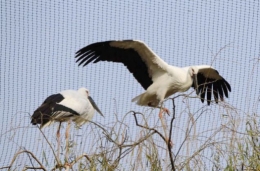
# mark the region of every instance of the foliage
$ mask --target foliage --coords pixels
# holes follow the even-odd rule
[[[72,140],[68,141],[66,147],[62,149],[61,156],[56,154],[54,143],[49,141],[46,137],[44,133],[39,129],[45,141],[50,147],[42,152],[42,156],[36,156],[33,151],[22,149],[15,154],[10,164],[1,168],[9,170],[21,170],[15,163],[19,156],[28,157],[34,164],[31,166],[26,165],[22,166],[24,170],[36,169],[41,170],[89,170],[93,171],[100,170],[112,171],[117,170],[149,170],[153,171],[172,170],[223,170],[227,171],[248,170],[260,170],[260,145],[259,138],[260,134],[258,114],[248,115],[246,125],[241,125],[238,118],[231,114],[238,111],[227,104],[223,104],[224,113],[222,116],[222,125],[215,127],[212,124],[212,129],[206,130],[207,134],[202,133],[198,131],[196,126],[202,117],[212,112],[203,107],[193,114],[188,106],[182,114],[188,115],[187,125],[182,128],[177,128],[175,124],[180,118],[175,118],[175,108],[174,99],[181,96],[187,97],[184,95],[180,95],[174,98],[168,100],[172,102],[173,108],[171,116],[163,116],[160,120],[157,116],[146,115],[144,113],[132,111],[128,112],[121,120],[116,117],[116,121],[107,125],[103,125],[96,123],[90,121],[92,129],[89,134],[93,134],[93,151],[84,151],[80,154],[73,154],[74,149],[81,142],[76,142]],[[176,131],[180,132],[184,135],[178,147],[173,136]],[[135,121],[135,133],[129,133],[132,128],[129,127],[129,117]],[[53,165],[48,159],[47,154],[50,150],[55,160]],[[152,126],[150,118],[157,118],[154,124]],[[245,132],[238,132],[239,128],[245,128]],[[69,159],[64,154],[67,150],[69,153]],[[208,153],[213,154],[208,159]]]

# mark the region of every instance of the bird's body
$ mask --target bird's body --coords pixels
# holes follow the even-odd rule
[[[181,68],[171,66],[171,70],[169,70],[174,72],[170,73],[164,73],[160,75],[153,84],[150,85],[145,92],[132,99],[133,102],[137,102],[138,105],[145,106],[151,106],[156,107],[166,98],[178,92],[183,92],[187,91],[190,87],[193,81],[189,78],[187,73]],[[179,74],[177,76],[176,73],[177,70]]]
[[[156,107],[160,106],[164,99],[177,92],[185,92],[191,87],[195,88],[197,94],[201,96],[201,101],[204,102],[205,94],[207,94],[207,101],[209,105],[211,102],[211,94],[213,93],[216,102],[218,103],[219,98],[223,101],[223,91],[226,97],[228,97],[228,91],[232,91],[228,82],[213,68],[207,65],[203,65],[184,67],[183,68],[170,65],[165,62],[158,56],[144,43],[140,41],[130,40],[124,40],[122,41],[110,41],[94,43],[87,46],[79,50],[76,54],[77,62],[80,62],[79,65],[84,64],[84,66],[91,62],[96,63],[100,61],[106,61],[123,63],[141,85],[146,91],[133,99],[132,101],[136,101],[138,105]]]
[[[40,124],[41,129],[42,128],[47,126],[55,122],[65,122],[69,120],[71,120],[75,122],[77,126],[80,126],[93,118],[95,112],[95,108],[99,113],[101,113],[99,109],[97,108],[95,104],[93,105],[91,101],[92,100],[88,93],[89,93],[87,89],[85,88],[81,88],[77,91],[73,90],[64,90],[57,94],[54,94],[50,96],[43,102],[41,106],[37,108],[32,116],[32,118],[31,123],[35,125],[36,124]]]
[[[40,124],[40,128],[43,128],[55,122],[60,122],[57,132],[58,149],[57,153],[57,157],[59,160],[60,148],[60,127],[62,122],[69,122],[66,131],[66,153],[65,158],[67,162],[68,160],[69,133],[70,125],[71,121],[74,121],[77,126],[80,126],[89,121],[93,118],[96,109],[103,117],[103,115],[97,106],[94,101],[89,95],[89,91],[85,88],[81,88],[76,91],[74,90],[65,90],[57,94],[54,94],[46,98],[42,105],[37,108],[34,112],[31,118],[31,122],[33,125]]]

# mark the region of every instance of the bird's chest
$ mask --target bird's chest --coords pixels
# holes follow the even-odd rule
[[[178,92],[183,92],[187,91],[190,87],[189,84],[182,79],[179,79],[173,78],[169,80],[170,84],[169,82],[166,94],[166,97],[170,97],[169,96]]]
[[[166,98],[178,92],[180,92],[180,88],[175,85],[171,86],[167,89],[167,90],[165,98]]]

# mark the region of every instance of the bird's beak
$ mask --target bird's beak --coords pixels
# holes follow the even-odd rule
[[[92,100],[91,96],[88,96],[88,98],[90,102],[94,108],[98,113],[104,117],[104,116],[97,106],[93,99]]]
[[[197,96],[199,93],[198,87],[197,74],[193,74],[193,81],[194,87],[196,91]]]

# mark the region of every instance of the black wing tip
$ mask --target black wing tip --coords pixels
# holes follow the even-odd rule
[[[225,97],[228,98],[228,94],[230,94],[227,92],[231,92],[231,87],[229,83],[222,77],[222,79],[220,79],[222,87],[222,89],[224,92]],[[223,101],[224,101],[223,95],[221,98],[220,96],[220,100]],[[217,71],[218,75],[219,74],[217,70],[214,71]],[[219,92],[218,93],[219,95]]]
[[[87,51],[93,49],[95,49],[99,47],[106,46],[110,46],[111,41],[112,42],[114,42],[123,41],[121,42],[126,41],[136,41],[131,39],[127,39],[125,40],[113,40],[103,41],[92,43],[82,48],[77,51],[76,50],[75,57],[76,58],[77,58]]]
[[[207,102],[207,106],[210,106],[212,103],[212,101],[210,100],[206,100]],[[201,102],[204,103],[205,99],[201,99]],[[218,104],[218,101],[215,101],[216,104]]]
[[[81,54],[81,49],[79,50],[75,53],[75,58],[76,58],[80,57],[82,53]]]
[[[38,124],[36,120],[37,119],[32,119],[31,122],[32,125],[37,125]]]
[[[209,100],[205,100],[207,101],[207,105],[210,106],[211,101]],[[201,98],[201,102],[204,103],[205,99],[203,98]]]
[[[231,87],[229,83],[225,80],[225,84],[229,91],[230,93],[231,91]]]
[[[31,117],[31,124],[34,125],[40,124],[43,125],[47,123],[50,119],[51,115],[49,114],[45,114],[38,110],[37,109]]]
[[[217,105],[219,101],[224,101],[224,97],[228,98],[231,91],[231,87],[229,83],[222,77],[222,79],[216,80],[208,80],[210,81],[214,81],[214,82],[210,84],[206,83],[205,87],[204,89],[200,88],[201,89],[200,94],[201,102],[204,103],[204,101],[208,101],[207,102],[208,107],[213,101],[211,101],[212,95],[213,93],[214,98],[213,100]],[[211,90],[207,90],[213,85],[213,92]],[[206,93],[208,95],[205,97]],[[204,81],[203,79],[202,81]],[[211,92],[208,92],[209,91]]]
[[[115,40],[101,41],[93,43],[90,44],[78,50],[75,54],[76,54],[75,58],[79,57],[81,54],[86,52],[87,50],[94,49],[101,46],[110,46],[111,41],[112,42],[116,42],[123,41],[121,42],[128,41],[136,41],[132,39],[126,39],[124,40]]]
[[[147,66],[146,65],[142,59],[140,58],[140,54],[133,48],[129,47],[129,48],[118,47],[117,44],[131,43],[131,42],[135,43],[140,41],[134,40],[129,40],[131,39],[127,40],[112,40],[101,42],[92,43],[92,44],[86,46],[76,52],[76,57],[75,55],[77,65],[79,66],[83,66],[83,67],[89,64],[90,63],[98,63],[99,61],[103,61],[114,62],[123,63],[127,68],[134,76],[135,78],[141,85],[145,90],[152,84],[152,80],[149,75]],[[115,44],[112,43],[114,42]]]
[[[90,44],[78,50],[75,54],[75,58],[79,58],[76,61],[76,63],[81,62],[77,65],[79,66],[81,65],[93,55],[90,54],[94,54],[97,51],[103,51],[102,49],[105,47],[110,47],[110,42],[113,42],[111,41],[106,41],[102,42],[98,42]],[[91,61],[84,64],[83,67],[85,66],[92,61],[91,59]]]

